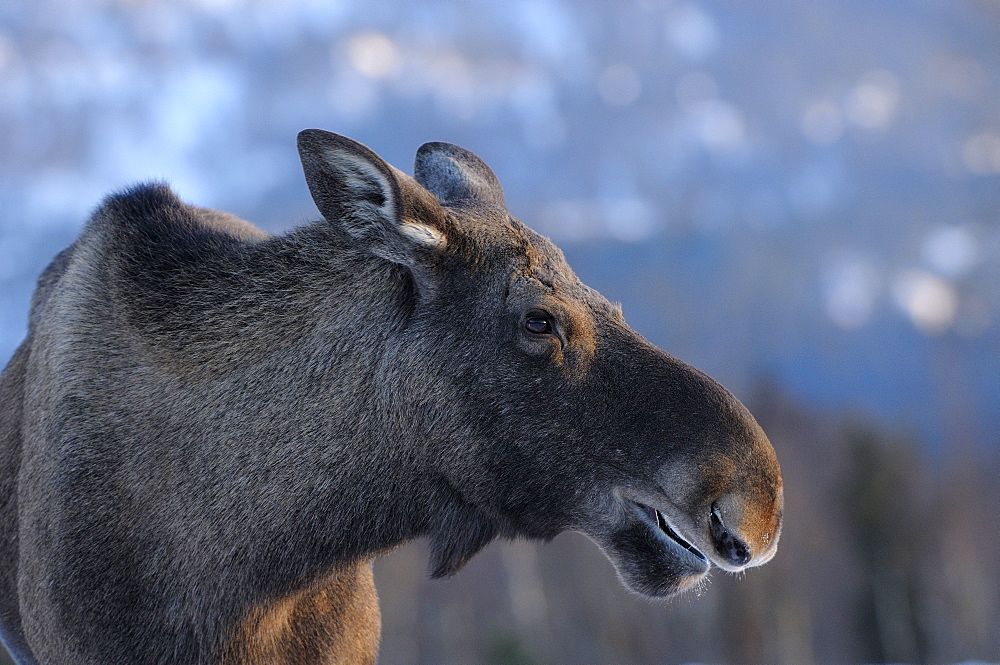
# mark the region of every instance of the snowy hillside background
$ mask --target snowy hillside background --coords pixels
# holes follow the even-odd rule
[[[70,242],[101,197],[138,180],[163,179],[191,203],[228,210],[276,233],[316,217],[298,166],[293,137],[303,127],[322,127],[359,140],[405,171],[421,142],[455,142],[477,152],[499,175],[513,213],[560,244],[583,279],[623,305],[627,320],[649,339],[719,379],[752,404],[775,440],[792,485],[824,487],[844,501],[851,476],[829,476],[873,454],[891,475],[903,454],[919,469],[902,480],[923,510],[950,511],[934,498],[951,486],[967,488],[952,507],[980,504],[1000,448],[1000,3],[996,0],[823,0],[574,2],[569,0],[335,2],[258,0],[8,0],[0,5],[0,360],[5,362],[22,338],[32,283],[54,253]],[[607,593],[644,617],[674,612],[659,638],[665,658],[837,662],[894,657],[915,660],[1000,658],[998,637],[997,530],[976,532],[975,522],[954,528],[980,541],[945,556],[956,568],[924,606],[910,599],[902,628],[884,617],[887,600],[877,592],[825,626],[807,611],[817,598],[797,597],[773,620],[783,638],[768,637],[770,620],[699,652],[692,626],[727,625],[723,599],[766,584],[734,591],[722,580],[699,598],[668,608],[636,609],[610,581]],[[551,550],[509,546],[484,555],[479,574],[489,577],[489,561],[507,571],[508,595],[481,611],[502,626],[490,648],[413,624],[411,642],[394,641],[409,624],[391,608],[395,591],[382,589],[387,624],[385,662],[564,662],[594,662],[620,657],[663,663],[637,646],[630,652],[595,627],[567,653],[553,637],[523,616],[541,616],[531,586],[561,550],[585,550],[557,542]],[[899,523],[860,517],[844,573],[859,590],[885,551],[865,552],[856,545]],[[422,575],[422,560],[406,548],[384,575]],[[832,525],[840,514],[817,489],[814,507]],[[815,536],[786,535],[785,548],[818,546]],[[451,582],[410,590],[436,599]],[[986,552],[963,559],[975,544]],[[800,513],[805,526],[820,519]]]

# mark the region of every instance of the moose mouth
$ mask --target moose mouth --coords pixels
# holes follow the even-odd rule
[[[670,525],[663,514],[658,510],[652,507],[638,502],[632,501],[632,503],[648,526],[650,526],[658,536],[664,537],[692,554],[702,561],[707,563],[708,559],[704,554],[693,545],[678,534]]]
[[[625,512],[616,512],[616,516],[602,525],[598,523],[592,531],[583,530],[600,546],[615,566],[621,580],[627,587],[643,596],[658,598],[670,597],[693,587],[708,574],[711,565],[707,557],[672,526],[666,514],[646,504],[623,496]]]

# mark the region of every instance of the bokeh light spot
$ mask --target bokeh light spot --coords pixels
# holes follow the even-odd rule
[[[976,175],[991,175],[1000,174],[1000,134],[993,132],[982,132],[968,138],[964,144],[962,154],[963,162],[967,170]]]
[[[636,242],[647,238],[655,229],[653,213],[650,205],[643,199],[636,197],[620,197],[603,200],[601,207],[606,221],[608,233],[612,236],[625,241]]]
[[[395,73],[398,67],[400,58],[399,50],[393,41],[384,34],[376,32],[364,32],[352,36],[348,41],[346,46],[348,58],[350,62],[358,72],[371,78],[378,79],[386,78]]]
[[[719,33],[713,18],[695,3],[681,3],[676,6],[667,22],[667,36],[680,54],[691,60],[702,60],[716,50],[720,41]]]
[[[877,272],[868,260],[850,253],[839,253],[828,258],[825,264],[823,278],[825,297],[825,307],[827,314],[834,324],[845,330],[859,329],[868,322],[872,314],[880,286]]]
[[[942,226],[930,232],[924,239],[922,245],[922,253],[925,260],[934,270],[950,278],[959,278],[965,276],[980,260],[980,252],[975,237],[967,227],[955,226]]]
[[[738,148],[744,143],[746,131],[744,118],[739,108],[727,102],[717,101],[698,105],[693,111],[698,135],[705,146],[716,152],[727,152]]]
[[[900,90],[898,81],[892,73],[885,70],[876,70],[866,74],[861,81],[849,94],[846,106],[847,117],[858,126],[872,130],[885,130],[890,125],[899,102]]]
[[[929,335],[940,335],[947,331],[954,321],[958,307],[958,299],[954,287],[947,281],[929,272],[920,270],[907,270],[898,275],[893,285],[893,293],[897,302],[918,329]]]

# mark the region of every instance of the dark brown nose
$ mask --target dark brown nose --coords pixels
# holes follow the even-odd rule
[[[713,505],[710,521],[710,533],[716,553],[725,561],[733,566],[740,567],[746,565],[752,557],[751,549],[740,537],[726,527],[719,510],[717,506]]]

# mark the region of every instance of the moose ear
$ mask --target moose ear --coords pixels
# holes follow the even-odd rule
[[[359,245],[376,255],[397,263],[412,265],[414,248],[438,249],[445,244],[445,235],[435,227],[405,218],[402,188],[407,185],[400,179],[409,177],[398,172],[366,146],[345,137],[318,129],[307,129],[298,133],[298,148],[306,180],[315,204],[327,221],[339,227]]]
[[[471,152],[453,144],[439,142],[425,143],[418,151],[415,159],[414,176],[418,183],[435,195],[443,205],[461,205],[474,202],[486,203],[505,208],[503,189],[493,171],[477,156]]]

